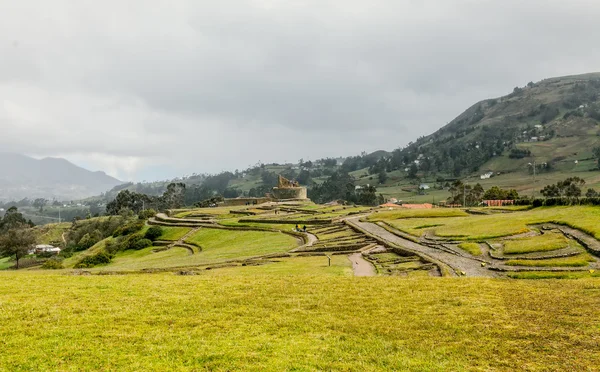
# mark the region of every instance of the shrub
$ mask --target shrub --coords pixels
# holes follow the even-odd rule
[[[152,246],[152,241],[144,238],[144,239],[137,240],[136,242],[132,244],[131,249],[138,250],[139,250]]]
[[[78,263],[73,268],[87,268],[92,267],[97,265],[106,264],[110,263],[112,259],[112,256],[106,252],[100,252],[95,255],[85,257]]]
[[[62,261],[53,258],[48,260],[42,265],[42,269],[62,269],[64,268],[62,262]]]
[[[115,237],[132,234],[137,232],[143,228],[145,224],[146,223],[142,220],[138,220],[131,222],[119,228],[114,232],[113,237]]]
[[[147,231],[144,237],[149,240],[153,241],[157,239],[162,235],[163,231],[161,227],[159,226],[151,226]]]
[[[156,210],[152,209],[146,209],[148,210],[141,211],[139,214],[139,219],[141,220],[145,220],[153,217],[157,214]]]
[[[137,242],[143,239],[147,241],[141,233],[136,233],[131,235],[130,235],[121,240],[119,247],[120,250],[124,250],[135,249]]]

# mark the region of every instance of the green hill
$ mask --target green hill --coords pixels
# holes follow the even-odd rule
[[[600,72],[582,75],[546,79],[536,83],[530,82],[524,87],[517,87],[508,95],[478,102],[439,130],[410,144],[404,148],[396,150],[370,170],[368,179],[362,172],[364,182],[383,168],[388,172],[389,180],[378,188],[389,196],[411,196],[405,191],[421,182],[433,183],[456,178],[478,180],[481,174],[492,172],[494,177],[481,184],[499,184],[516,188],[526,192],[541,188],[546,184],[544,180],[552,181],[575,174],[587,180],[589,186],[600,183],[600,173],[591,171],[597,170],[598,164],[592,153],[593,148],[600,145]],[[534,164],[538,176],[535,185],[532,178]],[[412,166],[414,177],[408,177]]]

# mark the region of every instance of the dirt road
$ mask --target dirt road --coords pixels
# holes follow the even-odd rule
[[[434,248],[422,245],[400,237],[389,232],[383,228],[375,224],[368,222],[361,222],[357,217],[347,220],[352,224],[383,240],[406,249],[408,251],[417,252],[427,257],[437,260],[466,275],[472,277],[497,277],[498,273],[492,271],[482,266],[480,261],[465,257],[460,256]]]

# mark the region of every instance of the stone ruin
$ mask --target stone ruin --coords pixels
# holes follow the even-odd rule
[[[283,200],[296,199],[303,200],[307,199],[307,188],[300,186],[298,182],[289,180],[279,174],[278,186],[273,188],[271,195],[274,199]]]

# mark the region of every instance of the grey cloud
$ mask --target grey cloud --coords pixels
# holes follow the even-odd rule
[[[18,151],[44,155],[62,154],[92,167],[108,167],[113,174],[126,178],[153,177],[143,170],[167,167],[173,174],[242,168],[257,161],[294,161],[300,158],[355,154],[363,150],[393,149],[439,128],[476,101],[508,93],[514,86],[548,77],[597,70],[600,50],[593,47],[599,28],[600,4],[594,1],[519,1],[515,0],[344,1],[139,1],[117,2],[23,1],[1,5],[0,37],[0,146]]]

